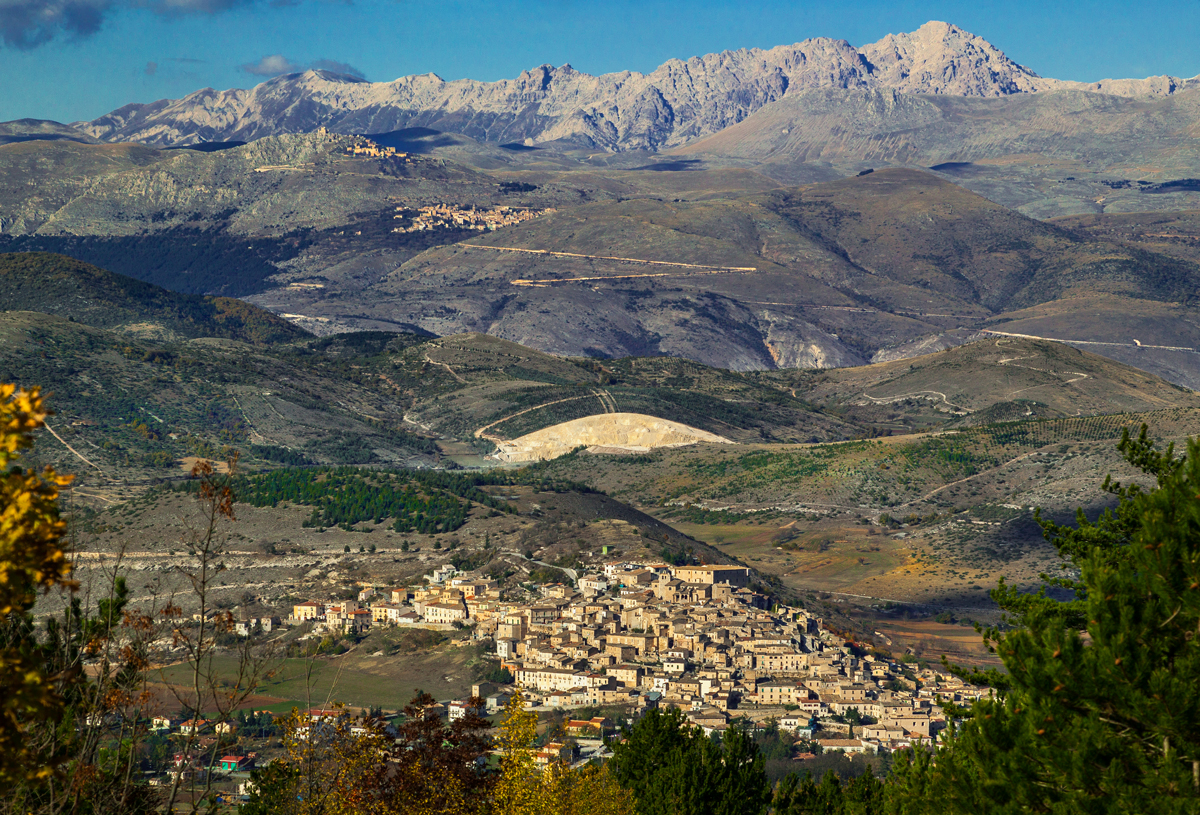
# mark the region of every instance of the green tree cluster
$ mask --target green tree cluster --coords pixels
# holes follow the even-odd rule
[[[479,489],[471,478],[450,473],[413,470],[366,471],[353,467],[287,467],[241,479],[234,485],[238,500],[258,507],[273,506],[285,502],[314,507],[313,514],[305,526],[348,526],[365,521],[380,523],[391,518],[396,532],[431,534],[454,531],[465,523],[472,503],[500,511],[511,511],[509,506]]]
[[[886,784],[869,772],[858,776],[844,784],[835,772],[830,771],[823,776],[820,782],[815,781],[811,774],[801,775],[794,773],[783,779],[776,787],[772,801],[773,815],[879,815],[884,812]]]
[[[760,815],[770,799],[770,791],[764,770],[764,759],[752,737],[741,728],[731,727],[718,739],[711,739],[692,726],[679,709],[657,710],[648,711],[626,735],[625,740],[614,746],[613,771],[619,784],[633,793],[639,815]]]

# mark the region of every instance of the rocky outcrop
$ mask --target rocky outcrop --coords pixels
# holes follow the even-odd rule
[[[819,38],[769,49],[744,49],[667,62],[648,75],[630,71],[591,77],[569,66],[538,66],[513,79],[487,83],[471,80],[446,81],[433,74],[410,76],[381,84],[319,70],[277,77],[248,90],[200,90],[183,98],[124,107],[78,127],[99,139],[165,145],[237,140],[248,141],[270,135],[311,131],[322,125],[341,133],[382,133],[410,127],[428,127],[494,143],[567,140],[611,150],[655,150],[678,146],[736,124],[767,104],[806,89],[891,89],[902,93],[992,97],[1069,88],[1126,96],[1162,96],[1197,83],[1165,76],[1146,80],[1108,80],[1090,85],[1047,79],[1016,63],[985,40],[947,23],[929,22],[914,33],[892,35],[858,50],[843,40]]]

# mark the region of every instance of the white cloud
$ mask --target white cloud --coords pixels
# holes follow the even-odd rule
[[[294,61],[280,54],[275,54],[262,57],[258,62],[241,65],[240,70],[255,76],[272,77],[285,74],[302,72],[311,68],[350,76],[359,79],[365,79],[364,75],[361,71],[349,64],[327,59],[319,59],[310,63],[306,63]]]
[[[350,76],[359,79],[365,79],[363,72],[353,66],[346,63],[325,59],[320,59],[310,63],[312,68]]]
[[[242,71],[257,76],[277,76],[282,74],[302,72],[307,69],[305,65],[293,62],[281,54],[263,56],[258,62],[245,64],[239,67]]]

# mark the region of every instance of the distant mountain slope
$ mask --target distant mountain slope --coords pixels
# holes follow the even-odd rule
[[[1160,344],[1194,346],[1187,310],[1175,306],[1200,288],[1200,268],[1196,264],[1049,225],[1021,215],[926,172],[890,168],[859,177],[754,196],[700,201],[628,200],[577,207],[415,256],[350,303],[329,297],[314,304],[323,313],[352,320],[383,319],[416,325],[440,335],[477,330],[554,353],[616,357],[668,355],[739,370],[802,367],[841,367],[863,364],[879,351],[935,334],[1000,324],[1008,311],[1055,308],[1075,316],[1069,327],[1087,334],[1045,336],[1135,344],[1127,321],[1096,318],[1094,297],[1105,296],[1114,304],[1137,301],[1161,317],[1162,332],[1176,331],[1181,340]]]
[[[202,229],[220,226],[237,233],[282,235],[299,229],[343,226],[359,212],[387,209],[389,221],[397,203],[438,182],[495,192],[497,181],[467,168],[425,159],[359,159],[346,154],[353,138],[309,134],[262,139],[247,145],[212,153],[192,150],[159,150],[138,145],[23,144],[0,147],[0,199],[6,206],[2,232],[12,234],[128,236],[183,228]]]
[[[0,145],[28,141],[71,141],[85,143],[97,143],[96,138],[71,126],[49,120],[21,119],[0,123]]]
[[[224,338],[259,344],[288,341],[308,336],[307,332],[268,312],[236,299],[180,294],[90,265],[65,256],[46,253],[0,253],[0,301],[7,310],[34,311],[66,317],[81,323],[151,338]]]
[[[1105,215],[1087,215],[1062,218],[1053,221],[1056,225],[1107,240],[1121,241],[1150,251],[1194,262],[1200,262],[1200,210],[1185,211],[1121,213]]]
[[[684,154],[712,153],[770,163],[819,161],[885,163],[927,166],[1027,155],[1043,156],[1043,165],[1072,161],[1096,169],[1130,172],[1129,163],[1168,178],[1200,171],[1193,144],[1200,119],[1200,87],[1157,99],[1136,99],[1066,89],[994,99],[941,95],[911,96],[890,88],[847,92],[822,89],[797,92],[763,107],[743,121],[678,151]]]
[[[927,412],[962,425],[1033,418],[1142,412],[1170,408],[1200,408],[1200,395],[1168,383],[1159,377],[1089,351],[1049,342],[998,336],[986,337],[945,351],[866,366],[823,371],[784,371],[758,375],[762,380],[798,389],[811,401],[826,407],[843,406],[848,416],[860,421],[885,423],[890,413],[915,414],[923,405]]]
[[[947,23],[930,22],[911,34],[892,35],[859,50],[843,40],[817,38],[769,49],[744,49],[667,62],[649,75],[626,71],[597,77],[575,71],[571,66],[538,66],[514,79],[488,83],[469,80],[446,81],[433,74],[403,77],[383,84],[321,71],[279,76],[248,90],[201,90],[181,99],[128,105],[79,127],[105,141],[137,141],[161,145],[260,138],[267,135],[311,131],[322,125],[342,133],[369,133],[421,127],[461,133],[484,142],[552,141],[564,139],[613,150],[655,149],[676,146],[739,122],[764,105],[806,89],[893,89],[907,93],[992,97],[1077,86],[1106,93],[1140,97],[1172,93],[1195,82],[1174,78],[1110,81],[1088,85],[1043,78],[1013,61],[985,40]]]
[[[427,247],[464,238],[468,230],[452,228],[397,234],[399,212],[443,202],[464,206],[555,206],[580,200],[586,192],[556,183],[504,185],[500,180],[438,157],[355,156],[348,151],[356,140],[349,136],[305,134],[264,138],[246,145],[216,152],[158,149],[136,144],[86,144],[40,141],[0,145],[0,251],[45,251],[61,253],[180,292],[244,296],[273,286],[269,279],[279,274],[321,285],[329,281],[317,275],[344,261],[351,267],[344,275],[374,277]]]
[[[0,201],[4,202],[0,215],[0,234],[29,234],[40,228],[53,213],[75,200],[99,180],[108,176],[149,167],[172,155],[156,149],[136,144],[97,145],[63,140],[57,141],[32,140],[0,145]]]
[[[426,467],[439,459],[433,440],[407,431],[395,395],[358,376],[342,362],[308,348],[310,344],[265,346],[209,337],[167,342],[94,327],[51,314],[12,310],[0,312],[0,368],[7,382],[39,386],[50,395],[55,416],[49,421],[57,436],[39,434],[35,460],[81,474],[111,500],[129,496],[128,486],[146,479],[185,475],[190,465],[180,459],[197,456],[223,459],[233,448],[242,451],[244,463],[253,470],[255,462],[416,465]]]
[[[1072,232],[1028,218],[927,172],[893,169],[770,195],[771,207],[829,244],[841,248],[846,259],[872,275],[855,283],[858,292],[880,302],[905,307],[895,299],[898,286],[936,296],[943,304],[970,303],[997,313],[1081,294],[1120,295],[1167,302],[1184,301],[1200,284],[1200,265]]]

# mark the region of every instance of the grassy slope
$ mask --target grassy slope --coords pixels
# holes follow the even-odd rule
[[[257,694],[284,700],[273,705],[255,705],[255,709],[270,709],[284,713],[294,705],[303,708],[325,706],[332,701],[362,707],[381,706],[389,710],[398,710],[408,703],[417,689],[423,689],[440,699],[459,698],[468,694],[475,677],[466,662],[475,655],[472,648],[453,645],[407,652],[401,658],[372,656],[372,648],[382,646],[382,636],[372,636],[352,652],[336,659],[281,659],[269,665],[275,672],[260,683],[256,690]],[[190,677],[186,666],[172,666],[161,671],[154,679],[174,685],[185,685]],[[235,676],[239,665],[234,657],[221,655],[214,658],[212,669],[215,676]]]
[[[818,512],[869,516],[920,514],[994,501],[1034,507],[1053,497],[1060,464],[1072,459],[1071,444],[1113,446],[1126,426],[1135,429],[1144,421],[1166,438],[1178,438],[1200,430],[1200,407],[1175,407],[1151,412],[1011,422],[934,433],[816,445],[781,445],[701,446],[626,457],[578,456],[562,458],[547,466],[550,472],[588,482],[638,506],[678,506],[669,513],[685,520],[730,520],[749,510],[759,517],[789,520]],[[706,513],[686,505],[728,511]]]
[[[1146,250],[1200,263],[1200,210],[1180,211],[1095,214],[1056,218],[1051,222],[1063,228],[1102,239],[1127,243]]]
[[[797,590],[832,592],[839,602],[883,605],[891,601],[947,606],[979,619],[991,605],[986,592],[1001,575],[1017,585],[1036,586],[1040,574],[1057,566],[1032,517],[1037,506],[1065,523],[1083,506],[1092,517],[1111,502],[1099,488],[1106,472],[1123,482],[1140,478],[1121,459],[1115,447],[1123,428],[1148,424],[1157,439],[1177,441],[1200,433],[1200,409],[1180,407],[1141,413],[1004,423],[942,434],[814,446],[747,445],[731,450],[713,447],[663,451],[639,457],[574,456],[551,463],[547,471],[595,485],[718,547]]]
[[[404,430],[401,409],[387,393],[362,385],[348,364],[319,355],[312,359],[224,339],[198,339],[166,344],[149,342],[39,313],[14,311],[0,314],[0,367],[6,378],[25,386],[38,385],[51,394],[52,428],[95,467],[84,464],[57,440],[47,435],[38,445],[38,455],[106,489],[146,478],[180,473],[176,460],[187,455],[221,456],[226,448],[241,448],[249,458],[286,456],[289,450],[314,461],[350,463],[430,461],[434,443]]]

